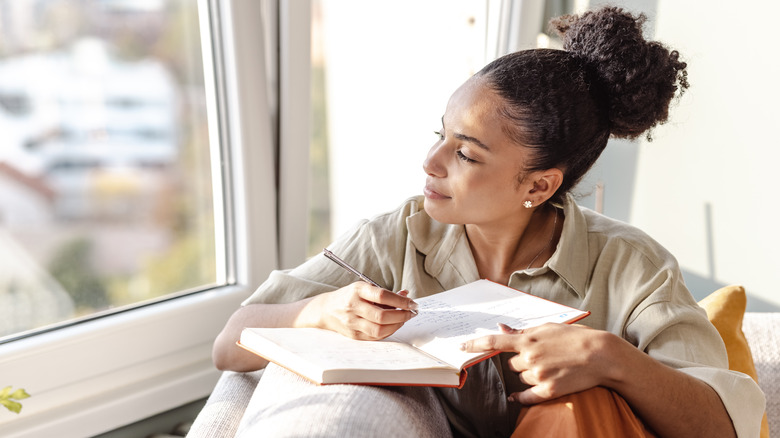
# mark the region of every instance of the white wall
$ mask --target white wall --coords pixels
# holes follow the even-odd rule
[[[646,11],[650,19],[646,32],[679,51],[687,62],[691,87],[672,109],[670,122],[656,129],[653,142],[612,142],[582,189],[585,193],[598,179],[605,182],[605,213],[637,225],[662,243],[678,257],[688,284],[695,296],[702,298],[714,288],[728,284],[743,284],[747,289],[749,310],[780,310],[777,274],[780,263],[780,229],[776,225],[780,208],[775,201],[775,177],[780,156],[780,144],[775,129],[780,120],[780,110],[776,102],[780,97],[780,56],[775,45],[776,35],[771,26],[762,25],[760,19],[780,14],[780,3],[757,0],[737,2],[702,2],[691,0],[669,0],[647,1],[634,0],[626,8]]]
[[[691,0],[629,0],[608,2],[648,14],[647,34],[679,50],[689,65],[690,89],[672,110],[670,122],[656,129],[653,143],[613,141],[578,191],[588,195],[597,181],[605,183],[604,214],[638,225],[677,255],[692,293],[700,299],[718,286],[737,283],[747,286],[749,310],[780,310],[775,271],[780,267],[780,230],[774,225],[780,207],[773,205],[775,163],[780,162],[779,141],[772,131],[780,120],[780,110],[775,103],[780,96],[780,57],[774,47],[773,27],[756,21],[780,13],[780,3],[757,0],[738,2],[702,2]],[[330,124],[332,220],[334,238],[360,219],[391,209],[407,197],[420,192],[425,176],[420,168],[451,92],[483,65],[487,1],[398,1],[386,3],[338,0],[325,2],[323,9],[329,61],[328,91]],[[585,196],[581,203],[593,207],[594,197]],[[606,2],[591,1],[592,7]],[[350,115],[338,120],[340,112]]]
[[[371,2],[358,0],[323,1],[323,31],[326,42],[330,164],[331,185],[332,237],[336,237],[360,220],[393,209],[408,197],[421,194],[425,176],[421,165],[435,138],[433,131],[440,129],[440,120],[451,93],[483,65],[486,1],[458,0]]]
[[[780,3],[758,0],[707,2],[659,0],[657,30],[658,38],[675,42],[689,61],[691,88],[677,111],[676,120],[685,125],[666,133],[662,147],[647,146],[643,148],[638,173],[638,185],[633,205],[635,222],[654,233],[672,249],[690,271],[722,283],[743,283],[752,297],[780,306],[777,278],[780,265],[780,229],[777,225],[780,206],[775,202],[777,166],[780,161],[780,143],[776,131],[780,118],[777,102],[780,97],[780,55],[776,46],[776,31],[760,21],[780,14]],[[652,206],[664,204],[675,214],[651,214]],[[711,210],[711,236],[707,236],[706,215]],[[675,215],[682,220],[677,224],[668,220]]]

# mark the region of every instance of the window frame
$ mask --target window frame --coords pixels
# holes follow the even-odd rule
[[[275,25],[283,32],[308,32],[308,21],[305,28],[291,29],[288,23],[308,20],[308,5],[277,21],[275,13],[281,9],[275,0],[198,0],[208,104],[213,167],[223,175],[215,181],[215,206],[215,219],[224,231],[227,269],[226,285],[78,323],[0,345],[0,385],[26,389],[33,396],[23,401],[23,412],[18,415],[0,411],[0,428],[5,436],[90,436],[108,431],[205,397],[211,392],[219,376],[211,361],[212,342],[229,316],[278,263],[276,163],[277,152],[273,103],[275,87],[268,87],[266,64],[263,60],[263,47],[275,47]],[[266,35],[256,20],[270,19],[271,35]],[[296,173],[305,175],[308,162],[292,165]],[[298,76],[308,89],[308,75]],[[289,46],[284,50],[301,50]],[[300,221],[289,222],[300,227]]]

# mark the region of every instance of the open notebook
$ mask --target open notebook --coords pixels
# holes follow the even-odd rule
[[[489,334],[499,334],[498,322],[517,329],[524,329],[550,322],[559,323],[571,323],[586,317],[589,312],[562,305],[486,280],[480,280],[466,285],[427,297],[415,299],[419,306],[417,315],[389,338],[379,341],[361,341],[348,338],[331,331],[312,328],[245,328],[238,345],[319,384],[350,383],[381,385],[463,386],[466,376],[466,368],[498,352],[468,353],[460,350],[458,345],[467,340]]]

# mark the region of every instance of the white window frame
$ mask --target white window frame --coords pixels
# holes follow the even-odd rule
[[[288,236],[305,235],[306,220],[301,218],[299,204],[306,199],[306,188],[293,180],[280,178],[280,185],[293,204],[277,203],[275,138],[283,138],[283,149],[290,149],[279,157],[282,174],[308,174],[308,154],[301,163],[301,150],[308,150],[308,139],[288,133],[296,126],[308,126],[309,114],[308,34],[309,36],[309,1],[198,0],[199,11],[212,11],[201,15],[204,66],[217,65],[215,70],[206,69],[211,140],[221,147],[213,149],[214,169],[223,172],[223,180],[215,181],[215,210],[227,213],[216,222],[226,230],[224,242],[230,268],[225,280],[231,284],[62,328],[0,345],[0,387],[24,388],[33,396],[23,401],[23,412],[17,416],[0,408],[0,434],[6,437],[37,436],[89,436],[102,433],[205,397],[211,392],[219,375],[210,358],[213,340],[237,305],[278,266],[280,240],[277,223],[283,223]],[[277,43],[287,54],[305,51],[306,55],[280,56],[279,72],[300,72],[282,80],[279,89],[302,90],[306,93],[281,93],[267,86],[267,70],[263,57],[264,47],[274,48]],[[268,10],[279,11],[279,21],[271,20],[271,26],[279,26],[268,45],[260,21]],[[292,109],[298,112],[280,111],[279,136],[275,135],[274,98],[270,89],[292,102],[279,101],[279,107]],[[292,248],[284,257],[290,263],[302,261],[304,248]],[[287,211],[277,219],[277,211]]]

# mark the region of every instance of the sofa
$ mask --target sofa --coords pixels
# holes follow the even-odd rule
[[[765,393],[767,400],[766,411],[770,435],[780,436],[780,313],[746,312],[741,320],[741,326],[749,347],[759,384]],[[263,371],[247,373],[224,372],[202,410],[192,425],[188,437],[230,437],[235,435],[240,421]]]
[[[756,370],[759,384],[766,396],[766,412],[770,436],[780,436],[780,313],[759,313],[747,312],[745,316],[742,327],[749,344]]]

